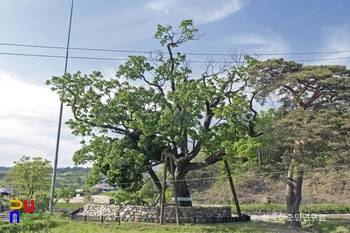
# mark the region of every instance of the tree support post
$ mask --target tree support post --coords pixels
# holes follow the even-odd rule
[[[229,181],[231,189],[235,203],[238,215],[241,220],[242,218],[242,216],[238,200],[235,190],[229,166],[226,159],[225,161],[224,159],[224,163],[226,171],[226,172],[228,176]]]
[[[161,225],[164,224],[164,207],[165,193],[166,179],[167,165],[167,161],[168,159],[165,155],[164,162],[164,167],[163,178],[162,191],[161,195],[160,210],[160,223]]]
[[[175,201],[175,209],[176,221],[177,225],[180,225],[179,214],[178,201],[176,189],[175,187],[176,179],[174,172],[175,172],[174,165],[174,161],[171,157],[170,159],[170,163],[171,173],[173,177],[173,193]]]

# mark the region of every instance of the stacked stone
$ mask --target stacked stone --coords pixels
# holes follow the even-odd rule
[[[105,220],[115,220],[116,218],[120,218],[120,221],[129,222],[153,222],[158,223],[160,218],[160,206],[139,206],[117,205],[102,205],[88,204],[84,206],[84,210],[83,215],[97,217],[103,216]],[[193,207],[179,207],[179,217],[181,222],[183,223],[196,221],[197,223],[204,222],[209,222],[214,220],[218,222],[223,221],[223,219],[231,217],[231,208],[227,206],[195,206]],[[165,206],[164,213],[164,218],[165,222],[173,223],[176,222],[175,206]]]
[[[199,206],[194,206],[192,207],[179,207],[179,217],[181,222],[184,223],[191,223],[195,221],[198,223],[205,222],[209,222],[213,221],[213,219],[218,222],[222,221],[226,218],[230,218],[232,214],[231,213],[231,208],[227,206],[205,206],[207,207]],[[172,223],[176,222],[175,208],[172,206],[167,206],[165,209],[165,221],[168,222]]]
[[[84,205],[84,211],[82,215],[90,216],[95,217],[99,217],[103,216],[105,220],[113,220],[119,217],[119,210],[120,206],[116,205],[103,205],[91,204],[88,204]]]
[[[158,206],[121,206],[120,213],[119,212],[120,220],[120,221],[137,222],[159,222],[159,216],[160,212]]]

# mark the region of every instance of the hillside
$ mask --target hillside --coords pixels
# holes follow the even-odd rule
[[[57,168],[57,172],[56,181],[57,187],[66,187],[70,185],[74,187],[75,188],[81,188],[85,183],[87,179],[88,175],[90,171],[90,168],[76,167],[59,167],[61,168]],[[3,185],[8,185],[5,180],[6,173],[13,167],[1,167],[0,165],[0,184]]]
[[[304,180],[302,194],[303,194],[302,205],[326,203],[333,204],[345,204],[349,202],[350,198],[350,170],[345,170],[337,172],[335,171],[322,172],[307,172]],[[236,190],[240,203],[268,203],[285,204],[285,180],[282,175],[272,178],[260,175],[254,172],[249,172],[239,176],[233,177]],[[191,188],[193,201],[197,204],[225,204],[232,203],[232,194],[227,178],[213,182],[200,182],[199,186],[193,182],[188,182]]]
[[[302,205],[325,203],[334,204],[347,204],[350,199],[350,169],[337,172],[333,170],[320,172],[310,171],[306,172],[302,190],[303,196]],[[284,174],[279,174],[271,176],[261,175],[257,172],[249,171],[233,177],[234,183],[239,200],[241,204],[260,203],[268,203],[285,204],[285,183]],[[193,202],[197,205],[224,204],[232,204],[232,193],[226,176],[220,169],[220,164],[216,164],[203,170],[190,172],[186,178],[188,179],[188,185],[190,189]],[[58,186],[64,186],[71,185],[76,188],[83,187],[90,169],[84,168],[70,168],[58,168],[57,183]],[[10,169],[6,167],[0,167],[0,174],[4,174]]]

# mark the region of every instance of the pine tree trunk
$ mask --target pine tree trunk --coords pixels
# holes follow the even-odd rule
[[[303,177],[302,173],[300,174],[296,174],[294,170],[294,159],[292,159],[290,167],[288,173],[286,184],[286,196],[287,212],[287,216],[286,225],[291,226],[297,228],[301,228],[301,224],[300,211],[299,212],[300,205],[302,198],[302,187]]]

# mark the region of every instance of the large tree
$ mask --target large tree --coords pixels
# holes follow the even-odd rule
[[[40,157],[35,157],[31,159],[29,156],[23,156],[20,161],[14,162],[14,167],[10,170],[9,170],[7,174],[7,178],[11,186],[17,194],[24,194],[29,197],[32,198],[34,194],[40,191],[48,191],[50,186],[50,178],[52,169],[50,161],[41,159]]]
[[[54,77],[46,83],[52,86],[52,91],[57,91],[61,101],[71,107],[74,118],[67,122],[75,135],[92,137],[89,142],[82,141],[82,148],[76,152],[73,159],[77,165],[90,161],[94,163],[93,169],[96,179],[99,172],[108,176],[109,182],[131,191],[136,191],[142,186],[143,172],[148,172],[161,192],[162,187],[152,167],[164,162],[165,157],[170,157],[168,166],[178,197],[191,197],[185,181],[186,174],[190,171],[204,168],[221,160],[227,155],[225,147],[231,146],[235,138],[254,133],[252,122],[256,114],[251,112],[250,103],[244,94],[244,89],[247,79],[245,69],[255,61],[247,57],[246,63],[235,66],[228,63],[220,66],[210,61],[203,65],[204,70],[199,77],[191,77],[192,70],[186,56],[175,51],[177,47],[189,41],[199,39],[201,35],[189,19],[181,22],[177,31],[170,26],[166,27],[159,25],[154,36],[166,50],[153,53],[147,58],[143,56],[130,56],[128,61],[119,67],[115,78],[106,79],[98,72],[83,76],[79,71],[75,74],[66,74],[61,77]],[[202,161],[193,162],[200,152],[206,154]],[[180,201],[179,206],[192,205],[190,201]]]
[[[286,195],[287,213],[291,216],[287,220],[286,224],[296,227],[301,227],[301,222],[297,220],[300,213],[299,208],[302,197],[302,186],[304,171],[309,168],[343,164],[350,162],[350,149],[349,136],[350,132],[349,115],[350,85],[350,71],[343,66],[330,65],[326,66],[322,65],[307,66],[291,61],[285,61],[281,59],[274,59],[256,63],[249,71],[249,84],[254,90],[256,100],[263,104],[269,100],[279,102],[281,106],[277,112],[272,128],[272,132],[280,154],[282,161],[289,163],[286,185]]]

